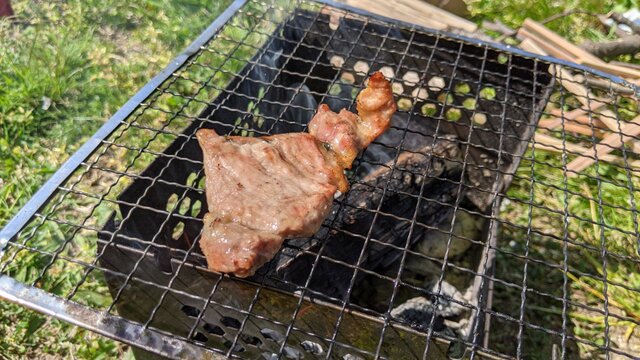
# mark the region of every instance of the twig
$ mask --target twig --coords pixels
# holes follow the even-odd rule
[[[592,12],[583,10],[575,9],[573,10],[567,10],[561,13],[553,15],[541,21],[540,23],[545,24],[556,20],[565,17],[576,14],[583,14],[595,17],[599,17],[599,14]]]
[[[578,278],[570,272],[566,272],[567,276],[573,281],[580,286],[585,290],[600,299],[604,301],[605,297],[601,292],[592,287],[588,284],[582,280]],[[608,303],[619,309],[625,311],[627,315],[635,320],[640,321],[640,316],[631,309],[615,300],[610,298],[608,299]]]
[[[639,25],[623,16],[622,14],[613,12],[615,13],[610,13],[610,18],[617,22],[621,24],[623,24],[629,27],[633,33],[640,34],[640,25]]]
[[[595,43],[591,41],[586,41],[580,46],[585,50],[600,58],[616,56],[626,54],[634,54],[640,51],[640,35],[633,35],[606,42],[599,42]]]
[[[577,176],[579,172],[590,166],[595,162],[593,158],[599,157],[623,146],[626,142],[634,140],[634,137],[640,135],[640,116],[637,117],[621,126],[617,132],[607,136],[587,152],[588,157],[584,157],[576,158],[567,165],[567,169],[569,172],[568,176],[573,177]]]
[[[610,80],[606,80],[603,78],[598,78],[591,76],[586,76],[584,79],[584,83],[587,85],[620,94],[625,95],[632,95],[636,93],[632,88],[615,83]]]
[[[636,64],[629,63],[617,61],[610,61],[609,64],[617,65],[622,66],[628,67],[633,69],[640,70],[640,65]]]
[[[588,152],[588,149],[578,145],[568,142],[563,142],[560,140],[549,135],[538,132],[536,132],[534,142],[535,140],[535,144],[529,144],[534,145],[537,150],[544,150],[556,153],[571,155],[575,155],[579,158],[584,157],[579,154],[584,154]],[[624,163],[624,158],[609,154],[605,154],[599,157],[599,160],[604,162],[621,164]],[[629,166],[635,171],[640,168],[640,164],[633,162],[628,162]]]
[[[484,21],[483,20],[482,27],[483,28],[493,31],[498,32],[506,36],[513,36],[516,34],[516,30],[513,29],[503,23],[499,20],[495,20],[494,22]]]
[[[598,18],[600,22],[607,30],[611,31],[611,30],[615,31],[616,36],[621,37],[628,36],[629,34],[628,32],[621,30],[617,23],[613,22],[608,22],[610,19],[609,15],[599,15]]]

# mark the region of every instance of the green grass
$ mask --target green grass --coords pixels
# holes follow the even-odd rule
[[[624,11],[638,5],[637,0],[568,0],[560,1],[530,0],[511,0],[505,1],[483,0],[467,0],[471,14],[476,21],[499,19],[508,26],[517,29],[527,17],[541,22],[563,12],[576,10],[600,14],[605,14],[611,11]],[[613,35],[603,28],[598,19],[593,16],[585,14],[572,14],[547,23],[548,27],[569,39],[578,43],[583,40],[597,40],[609,38]]]
[[[132,2],[106,1],[35,2],[13,0],[12,4],[18,17],[16,22],[0,21],[0,227],[5,225],[8,220],[61,164],[80,145],[141,86],[158,72],[226,7],[228,1],[215,2],[195,0],[172,1],[164,0],[149,0]],[[97,359],[122,357],[126,347],[92,333],[5,302],[0,303],[0,358],[41,358],[47,354],[59,357]],[[46,258],[20,253],[15,264],[20,265],[6,270],[21,281],[29,282],[36,278]],[[62,295],[80,278],[81,270],[60,268],[61,276],[43,278],[42,286]],[[77,296],[97,306],[104,302],[105,284],[97,275],[91,275]],[[47,226],[47,234],[34,241],[33,246],[54,249],[64,238],[64,229]],[[95,250],[88,240],[78,242],[77,253],[90,257]]]
[[[522,285],[525,262],[517,256],[528,256],[538,262],[527,262],[527,288],[536,292],[527,292],[523,319],[529,323],[568,334],[599,345],[605,345],[605,319],[603,314],[570,304],[566,309],[567,325],[563,330],[563,303],[555,299],[565,295],[569,301],[604,311],[604,297],[608,299],[609,313],[639,319],[640,281],[637,264],[632,261],[616,258],[614,254],[638,259],[638,245],[635,237],[625,232],[635,233],[634,214],[630,209],[632,197],[637,207],[640,201],[638,172],[630,178],[635,191],[629,191],[629,179],[624,169],[604,163],[588,168],[581,176],[565,180],[562,170],[563,162],[557,154],[535,150],[535,162],[547,162],[550,166],[534,165],[534,182],[531,178],[531,161],[523,160],[508,194],[510,200],[503,204],[502,220],[526,228],[504,225],[497,255],[496,278],[514,284]],[[615,1],[571,0],[559,2],[510,0],[506,1],[470,0],[470,9],[475,20],[500,20],[516,30],[527,17],[541,21],[564,11],[579,10],[602,14],[611,11],[622,11],[638,5],[637,1]],[[493,317],[490,345],[502,352],[515,355],[519,345],[525,358],[546,359],[551,358],[552,348],[561,349],[562,338],[530,327],[524,327],[522,344],[514,344],[510,339],[519,331],[518,323]],[[571,14],[546,24],[554,31],[576,43],[586,40],[599,41],[614,38],[613,33],[608,33],[595,17],[582,14]],[[611,345],[633,355],[640,350],[640,331],[630,322],[608,317]],[[520,319],[521,290],[496,282],[493,310]],[[602,358],[602,352],[592,345],[568,339],[566,345],[568,358]],[[621,98],[618,111],[623,119],[628,120],[639,114],[638,103]],[[563,100],[569,110],[579,105],[575,98],[569,97]],[[565,236],[575,244],[567,244],[568,259],[564,261],[565,245],[562,240]],[[562,270],[566,262],[568,272],[566,288]],[[542,233],[526,233],[530,217],[531,228]],[[617,59],[624,61],[638,61],[627,55]],[[566,197],[564,187],[576,194]],[[603,246],[609,254],[604,257],[600,254]],[[551,101],[560,102],[560,97],[554,94]],[[631,291],[617,284],[623,284],[637,291]],[[602,204],[587,198],[602,199]],[[569,217],[563,218],[565,207]],[[607,282],[590,277],[606,278]],[[555,270],[550,265],[561,266]],[[534,206],[528,207],[530,199]]]

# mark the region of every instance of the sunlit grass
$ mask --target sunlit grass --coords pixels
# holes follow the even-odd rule
[[[52,2],[11,1],[18,19],[14,22],[0,20],[0,228],[4,225],[49,176],[136,91],[203,30],[226,6],[228,1],[214,2],[194,0],[178,1],[151,0],[131,2],[90,0],[86,1]],[[41,358],[46,356],[93,359],[123,357],[123,347],[98,335],[5,302],[0,302],[0,355],[12,358]],[[54,263],[38,285],[64,297],[82,275],[82,269],[58,262]],[[27,252],[19,252],[15,261],[6,271],[20,281],[29,283],[40,277],[50,258]],[[105,306],[107,290],[103,279],[92,273],[73,299],[96,307]],[[69,230],[47,223],[29,243],[33,247],[52,251],[59,250]],[[95,240],[79,235],[74,242],[74,247],[63,251],[73,251],[73,257],[90,262],[95,253]],[[104,221],[108,211],[102,210],[96,216]],[[69,207],[90,205],[77,203]]]

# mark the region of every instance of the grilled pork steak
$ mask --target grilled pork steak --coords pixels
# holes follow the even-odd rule
[[[309,125],[309,133],[294,133],[255,138],[232,136],[220,136],[210,129],[199,130],[196,135],[203,152],[208,212],[205,216],[200,246],[211,270],[229,273],[242,277],[249,276],[275,255],[286,238],[305,237],[314,235],[331,209],[334,194],[339,190],[344,193],[349,187],[343,170],[350,167],[357,154],[372,141],[389,127],[390,118],[396,109],[390,85],[381,73],[375,73],[369,80],[368,86],[357,97],[357,108],[360,116],[343,109],[339,114],[322,105]]]

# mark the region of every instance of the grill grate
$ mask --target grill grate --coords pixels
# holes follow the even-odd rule
[[[432,31],[321,2],[237,1],[183,54],[120,110],[43,188],[1,233],[0,294],[8,299],[170,358],[199,357],[206,353],[243,358],[507,358],[543,354],[547,357],[634,357],[640,350],[635,334],[625,340],[624,332],[640,323],[638,306],[618,300],[640,299],[638,268],[638,149],[619,145],[637,137],[637,89],[594,71],[496,45]],[[399,109],[390,129],[359,157],[349,175],[353,190],[336,200],[332,214],[314,238],[289,240],[276,258],[247,280],[209,272],[197,244],[205,208],[202,156],[193,135],[199,127],[215,128],[219,133],[253,136],[304,130],[319,103],[350,108],[367,75],[377,69],[392,79]],[[577,75],[602,79],[608,86],[588,87],[583,97],[568,93],[562,85],[577,84]],[[584,154],[582,147],[598,143],[602,127],[620,137]],[[582,172],[572,171],[568,164],[582,155],[596,163]],[[422,166],[413,169],[402,162],[403,156],[417,156]],[[630,278],[619,277],[621,268]]]

